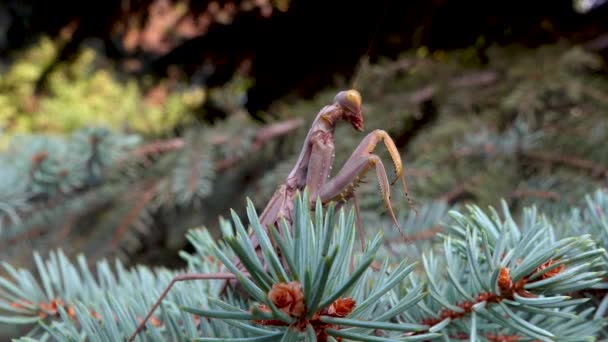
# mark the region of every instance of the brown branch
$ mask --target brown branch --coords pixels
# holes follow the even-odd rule
[[[405,169],[404,170],[406,177],[424,178],[428,178],[432,176],[434,172],[430,169],[424,168],[422,168],[409,167]]]
[[[197,153],[196,148],[192,148],[190,152],[191,162],[191,166],[189,175],[188,188],[189,193],[195,193],[197,186],[198,182],[199,164],[199,157],[201,157],[201,153]]]
[[[497,334],[489,333],[485,335],[485,336],[488,341],[493,342],[516,342],[524,338],[519,335],[515,335]],[[462,340],[470,340],[470,335],[466,333],[462,332],[457,333],[449,336],[451,339]]]
[[[48,151],[40,151],[32,156],[31,159],[31,167],[29,171],[29,177],[31,182],[35,182],[35,174],[39,169],[44,161],[48,158],[49,154]]]
[[[23,232],[21,232],[3,241],[0,241],[0,251],[9,246],[13,245],[22,241],[30,241],[36,238],[45,234],[48,230],[46,226],[41,227],[39,226],[35,226]]]
[[[268,125],[259,129],[254,140],[249,152],[254,153],[260,150],[265,144],[274,139],[290,132],[302,125],[303,120],[299,119],[291,119],[281,122]],[[215,167],[217,171],[222,171],[227,169],[234,165],[248,155],[243,156],[235,156],[221,160],[215,162]]]
[[[293,131],[303,124],[303,119],[295,118],[276,123],[270,124],[263,127],[258,130],[251,148],[251,152],[256,152],[265,144],[269,141]],[[154,141],[133,149],[129,154],[117,162],[122,162],[133,157],[140,158],[145,158],[154,155],[172,152],[183,149],[187,143],[181,138],[175,138],[171,139]],[[216,163],[216,167],[222,170],[229,167],[242,158],[233,157]],[[211,141],[212,145],[217,145],[226,143],[231,138],[227,136],[215,137]]]
[[[455,88],[466,87],[473,87],[486,86],[494,83],[498,81],[499,76],[497,72],[490,70],[486,70],[484,71],[478,71],[469,73],[453,79],[449,83],[450,86]]]
[[[498,81],[499,76],[497,72],[490,70],[485,71],[477,71],[465,74],[461,76],[453,78],[448,81],[448,88],[454,89],[455,88],[472,88],[489,85]],[[431,100],[436,95],[440,88],[435,83],[433,84],[427,85],[410,93],[408,98],[409,102],[415,105]]]
[[[608,176],[608,167],[605,166],[590,160],[580,158],[551,152],[524,152],[523,156],[533,160],[555,164],[560,164],[589,171],[594,177],[603,177]]]
[[[46,219],[42,224],[32,225],[28,225],[29,228],[23,231],[17,233],[10,237],[4,239],[4,241],[0,241],[0,251],[8,246],[25,241],[32,240],[48,233],[52,227]],[[20,212],[21,217],[29,218],[33,217],[41,212],[53,210],[65,204],[65,200],[53,200],[55,201],[47,200],[47,201],[33,205],[29,210],[25,210]],[[92,190],[88,190],[85,192],[77,192],[73,193],[80,196],[80,203],[87,201],[87,212],[100,207],[107,203],[107,201],[103,196]],[[63,229],[71,229],[70,227],[66,227],[66,225],[73,224],[74,217],[70,222],[63,226]]]
[[[387,247],[389,252],[396,257],[399,257],[399,253],[393,248],[393,245],[401,243],[404,241],[408,244],[413,243],[417,241],[422,241],[431,239],[444,230],[442,226],[436,225],[412,234],[411,235],[407,235],[402,239],[391,239],[393,240],[386,239],[385,244]]]
[[[450,190],[441,195],[440,199],[445,201],[449,204],[452,204],[457,201],[461,198],[471,193],[471,190],[480,179],[480,174],[474,176],[469,178],[469,179],[459,183]]]
[[[121,238],[126,232],[132,224],[139,216],[141,212],[149,202],[153,199],[156,192],[158,183],[154,183],[142,192],[139,195],[134,206],[127,212],[127,214],[118,226],[113,235],[111,244],[116,247]]]
[[[67,214],[63,220],[63,223],[60,231],[55,238],[55,244],[59,245],[64,242],[65,238],[69,235],[72,229],[77,218],[77,216],[73,214]]]
[[[602,178],[608,176],[608,166],[589,160],[585,159],[553,152],[527,151],[523,151],[521,154],[523,157],[533,161],[542,162],[553,164],[559,164],[588,171],[595,177]],[[489,144],[483,147],[483,150],[477,150],[470,148],[462,148],[455,151],[448,157],[446,161],[454,160],[467,157],[478,153],[500,157],[506,157],[503,153],[497,151],[493,145]]]
[[[209,274],[187,273],[176,276],[171,281],[163,291],[159,298],[152,307],[144,319],[142,320],[128,340],[129,342],[134,341],[137,336],[145,327],[146,322],[152,318],[154,312],[160,305],[162,301],[167,295],[173,286],[178,282],[193,280],[218,280],[220,279],[231,280],[235,279],[235,275],[233,273],[221,272],[219,273]]]
[[[569,135],[577,137],[588,138],[589,133],[587,128],[583,127],[572,127],[572,123],[561,124],[563,123],[552,123],[543,126],[542,131],[550,133],[559,136],[563,137]]]
[[[444,309],[435,317],[424,319],[420,322],[425,325],[433,326],[448,318],[453,320],[462,318],[473,312],[473,306],[479,303],[485,302],[489,304],[492,303],[498,303],[506,299],[512,300],[516,294],[522,297],[532,298],[538,296],[528,291],[524,287],[528,282],[531,276],[539,272],[545,272],[538,277],[541,279],[547,279],[555,276],[562,272],[565,268],[564,264],[557,265],[552,258],[535,269],[529,274],[513,284],[509,268],[501,267],[500,272],[497,282],[499,293],[495,293],[491,291],[479,293],[474,299],[461,302],[455,305],[462,309],[460,312],[449,309]]]
[[[438,225],[423,230],[407,236],[409,242],[410,241],[418,241],[427,240],[432,238],[439,233],[443,231],[443,227],[442,227]]]
[[[131,157],[145,158],[151,155],[161,154],[170,152],[182,149],[185,145],[184,139],[179,138],[174,138],[172,139],[155,141],[141,146],[131,151],[130,156],[124,158],[118,161],[123,161]]]
[[[548,200],[559,200],[559,194],[553,191],[540,190],[528,189],[521,189],[511,192],[507,197],[514,198],[538,198]]]
[[[586,42],[583,46],[586,50],[596,53],[600,52],[603,50],[608,49],[608,34],[603,34],[595,38],[590,41]]]
[[[22,299],[10,303],[10,306],[15,309],[31,312],[33,310],[40,319],[45,319],[49,317],[56,318],[60,318],[59,308],[63,309],[71,320],[78,322],[78,318],[73,304],[67,304],[60,298],[55,298],[47,302],[42,302],[35,304],[28,300]],[[90,316],[101,322],[101,315],[93,309],[89,309]],[[162,323],[160,319],[156,317],[151,317],[150,321],[154,326],[158,327],[162,325]],[[118,318],[115,313],[114,316],[116,321]],[[141,321],[141,318],[136,318]]]

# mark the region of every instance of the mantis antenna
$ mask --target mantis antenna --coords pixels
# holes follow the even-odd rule
[[[386,4],[383,7],[382,15],[377,18],[375,28],[364,55],[360,60],[359,65],[356,69],[355,76],[353,80],[351,89],[357,89],[357,83],[362,70],[365,64],[369,61],[370,57],[369,55],[374,44],[380,28],[380,18],[384,17],[386,13],[388,8],[388,4]]]

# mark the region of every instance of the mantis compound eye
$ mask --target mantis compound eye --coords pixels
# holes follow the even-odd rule
[[[350,121],[354,128],[359,131],[363,131],[363,118],[361,110],[361,104],[362,102],[360,93],[356,90],[352,89],[351,90],[343,91],[339,92],[334,99],[336,103],[347,111],[346,120]]]

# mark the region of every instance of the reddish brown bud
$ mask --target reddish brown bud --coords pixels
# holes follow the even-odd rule
[[[296,281],[288,283],[282,283],[274,284],[272,288],[268,294],[269,298],[280,310],[293,317],[302,317],[306,311],[304,301],[304,295],[302,291],[300,283]]]
[[[257,306],[259,310],[266,313],[270,313],[271,312],[270,308],[269,308],[265,305],[261,304]]]
[[[253,320],[253,323],[264,325],[277,326],[283,326],[287,325],[282,321],[273,319],[265,320],[261,319],[263,320]],[[265,305],[261,304],[256,307],[261,311],[266,313],[270,313],[272,311]]]
[[[160,327],[162,325],[162,321],[158,318],[153,316],[153,317],[150,318],[150,322],[151,322],[153,326],[158,327]]]
[[[332,303],[328,309],[328,314],[331,316],[340,317],[344,317],[351,313],[354,308],[355,308],[356,304],[355,300],[349,297],[350,298],[339,298]]]
[[[28,306],[33,306],[33,303],[29,301],[25,300],[18,300],[20,301],[13,302],[9,305],[12,307],[18,309],[24,309]]]
[[[101,315],[92,309],[90,309],[90,313],[92,317],[98,320],[101,320]]]
[[[548,271],[541,275],[541,279],[545,279],[553,277],[560,273],[565,269],[565,265],[564,264],[560,264],[560,265]],[[553,265],[556,262],[552,259],[544,263],[536,269],[536,272],[539,272]]]
[[[70,318],[72,319],[76,319],[76,313],[73,305],[69,305],[67,309],[67,313]]]
[[[42,163],[48,156],[48,152],[46,151],[42,151],[35,154],[31,157],[31,162],[36,165]]]
[[[39,304],[40,309],[52,315],[56,315],[58,312],[58,307],[65,307],[63,300],[59,298],[51,300],[49,303],[44,303],[44,302]]]
[[[521,337],[517,335],[505,335],[491,334],[491,333],[487,335],[487,339],[492,342],[514,342],[518,341],[522,338]]]
[[[512,288],[513,284],[512,279],[510,276],[509,268],[502,267],[500,270],[499,276],[497,282],[499,289],[501,293],[504,293],[508,291]]]
[[[162,322],[158,317],[152,316],[149,320],[152,325],[156,327],[160,327],[162,324]],[[144,320],[140,317],[137,317],[138,322],[140,323]]]

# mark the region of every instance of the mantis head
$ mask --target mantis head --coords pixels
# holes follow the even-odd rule
[[[352,89],[350,90],[342,91],[337,94],[334,99],[334,102],[340,106],[343,110],[344,114],[343,119],[351,123],[354,129],[358,131],[363,131],[363,117],[361,109],[361,102],[362,102],[360,93],[356,90]]]

